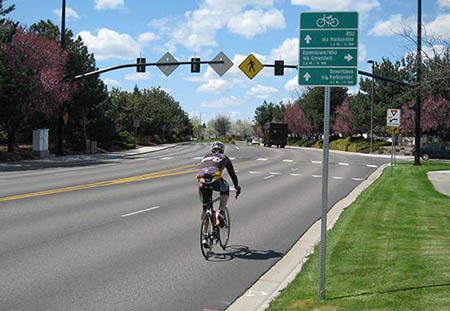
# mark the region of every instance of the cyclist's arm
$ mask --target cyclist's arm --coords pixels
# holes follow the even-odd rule
[[[228,173],[230,176],[235,187],[238,187],[238,179],[231,161],[228,161],[228,164],[226,166]]]

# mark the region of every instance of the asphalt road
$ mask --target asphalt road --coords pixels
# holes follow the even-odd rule
[[[226,153],[233,159],[243,190],[239,200],[230,199],[229,205],[232,221],[232,229],[228,250],[221,251],[208,262],[202,257],[199,247],[200,208],[195,177],[196,165],[209,148],[207,144],[187,144],[166,150],[128,158],[112,158],[76,165],[45,168],[16,166],[0,173],[0,290],[0,310],[223,310],[242,294],[266,271],[287,252],[298,239],[321,214],[322,152],[314,150],[265,148],[245,145],[227,146]],[[346,195],[388,159],[340,153],[330,153],[328,194],[329,206]]]

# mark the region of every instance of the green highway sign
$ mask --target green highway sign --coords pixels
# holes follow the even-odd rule
[[[352,86],[357,84],[358,66],[358,12],[305,12],[300,14],[299,62],[299,84],[307,86]]]

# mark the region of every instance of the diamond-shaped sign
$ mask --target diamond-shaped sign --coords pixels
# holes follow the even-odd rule
[[[164,55],[157,63],[173,63],[173,66],[172,64],[168,65],[167,64],[163,65],[157,65],[158,68],[168,77],[179,65],[177,60],[168,52],[167,51]]]
[[[214,63],[209,65],[213,68],[213,69],[219,76],[223,76],[223,74],[229,70],[233,65],[232,61],[222,52],[221,52],[211,61],[222,61],[225,63]]]
[[[239,66],[240,69],[251,79],[252,79],[262,70],[264,66],[263,65],[254,55],[250,54],[249,55]]]

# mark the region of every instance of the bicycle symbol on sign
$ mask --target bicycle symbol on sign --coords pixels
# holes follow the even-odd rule
[[[316,25],[321,28],[325,26],[325,25],[333,27],[337,27],[339,24],[339,20],[331,15],[327,16],[328,15],[324,14],[323,17],[316,20]]]

